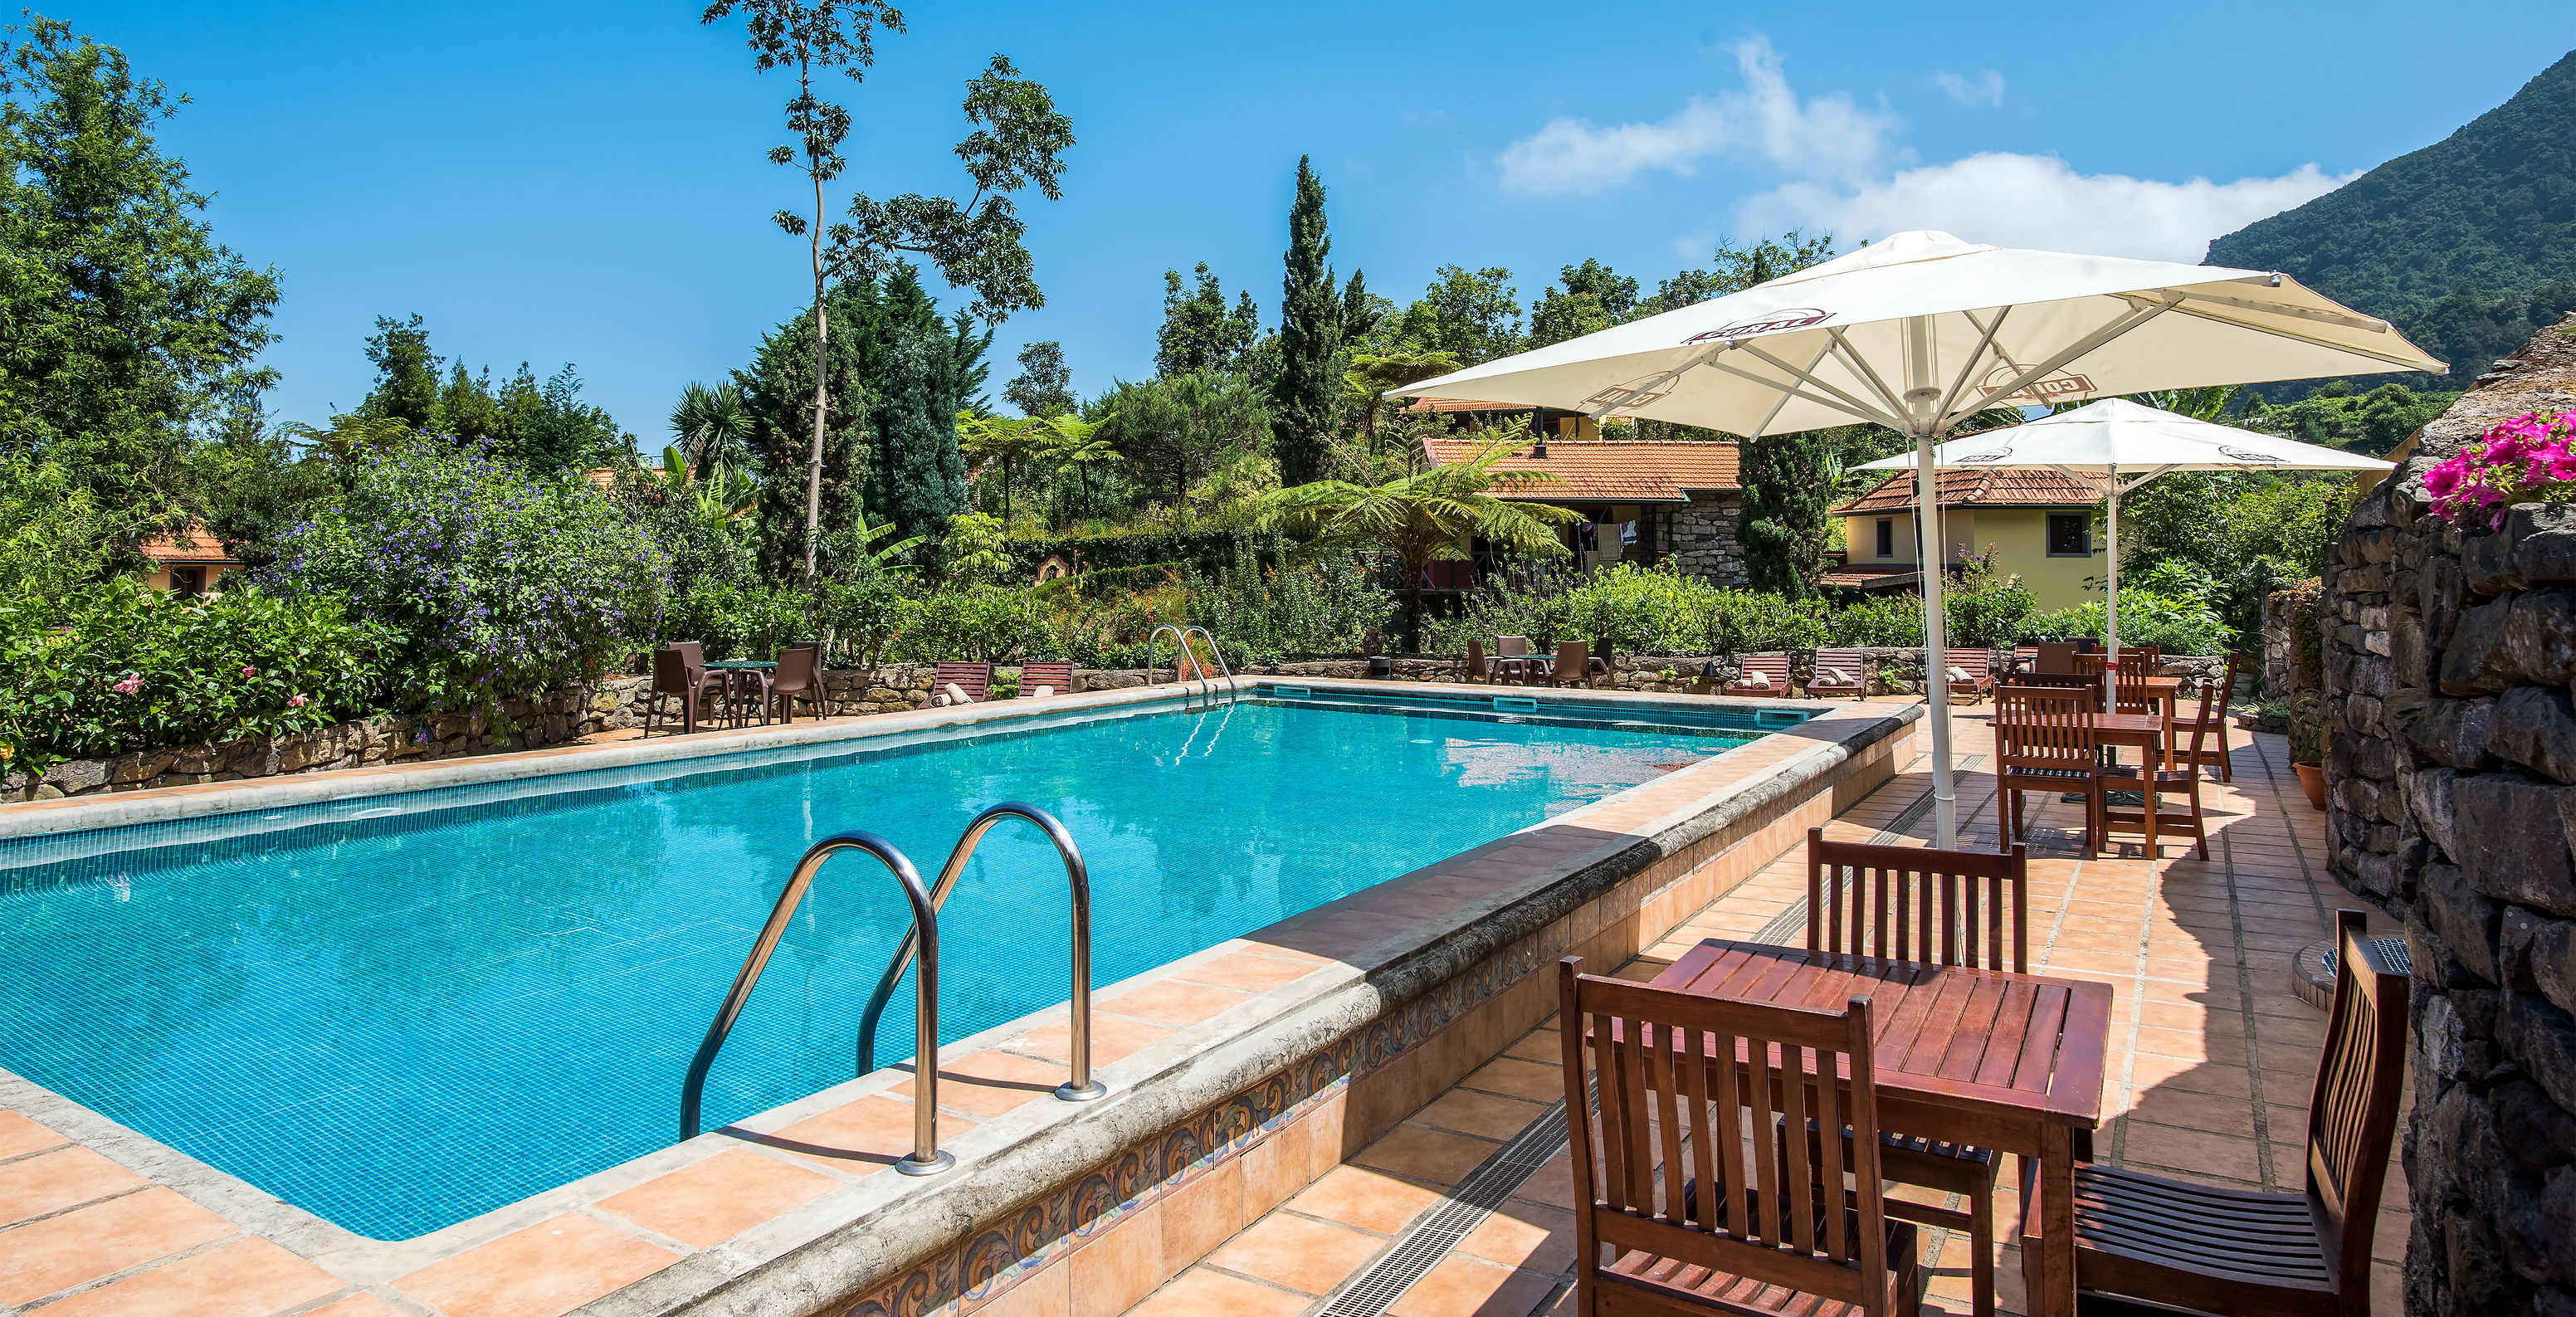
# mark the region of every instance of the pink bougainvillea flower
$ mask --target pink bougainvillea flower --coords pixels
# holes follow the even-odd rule
[[[308,702],[308,697],[300,693],[291,696],[287,703],[290,708],[303,708]]]
[[[131,696],[138,693],[143,683],[139,674],[129,674],[126,678],[113,684],[111,688],[124,695]]]
[[[255,677],[256,673],[255,667],[245,666],[241,671],[241,676],[245,678]]]

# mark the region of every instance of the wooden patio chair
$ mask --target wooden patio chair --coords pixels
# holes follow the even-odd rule
[[[1762,698],[1790,698],[1794,693],[1790,682],[1787,656],[1783,655],[1745,655],[1740,659],[1741,672],[1737,679],[1725,688],[1724,694]],[[1756,673],[1760,674],[1767,685],[1748,685]]]
[[[940,662],[935,669],[933,692],[934,701],[953,684],[962,693],[965,703],[983,703],[989,699],[993,664],[985,662]],[[952,695],[950,703],[956,702]]]
[[[2205,767],[2216,768],[2221,783],[2232,782],[2232,759],[2229,744],[2230,733],[2225,712],[2232,700],[2241,665],[2250,665],[2251,659],[2239,652],[2229,652],[2223,678],[2219,678],[2218,698],[2219,718],[2215,725],[2215,745],[2204,749],[2196,744],[2189,759],[2177,758],[2177,763],[2195,768]]]
[[[2073,675],[2076,671],[2075,661],[2079,648],[2074,642],[2045,642],[2033,646],[2034,656],[2032,671],[2039,674]]]
[[[1855,996],[1837,1013],[1693,995],[1580,973],[1582,957],[1560,961],[1561,1026],[1576,1218],[1576,1312],[1588,1317],[1624,1314],[1792,1313],[1883,1316],[1917,1311],[1915,1226],[1887,1219],[1880,1176],[1870,998]],[[1801,1128],[1813,1117],[1858,1132],[1853,1143],[1778,1138],[1782,1122]],[[1808,1078],[1800,1049],[1813,1049],[1817,1075],[1848,1072],[1848,1084]],[[1598,1073],[1597,1115],[1586,1074]]]
[[[1052,695],[1070,694],[1073,689],[1073,664],[1068,661],[1056,662],[1029,662],[1022,665],[1019,690],[1023,698],[1032,697],[1042,686]]]
[[[1591,670],[1593,662],[1584,641],[1563,641],[1558,644],[1545,679],[1550,687],[1579,684],[1588,689],[1594,685]]]
[[[2197,764],[2213,722],[2211,689],[2202,687],[2187,753],[2178,752],[2172,770],[2107,766],[2100,770],[2104,793],[2101,816],[2105,841],[2117,830],[2141,834],[2151,860],[2159,857],[2159,833],[2169,830],[2194,837],[2198,859],[2206,863],[2209,857],[2201,794],[2202,775]],[[2109,792],[2129,789],[2132,784],[2141,792],[2141,804],[2134,809],[2110,801]],[[2178,792],[2185,797],[2187,812],[2165,813],[2164,795]]]
[[[2098,854],[2103,786],[2098,763],[2099,743],[2093,722],[2099,707],[2099,695],[2066,686],[2005,686],[1997,689],[1994,722],[1999,851],[2019,841],[2019,820],[2024,792],[2075,793],[2084,795],[2086,856]]]
[[[1948,678],[1948,690],[1953,696],[1966,695],[1972,705],[1990,694],[1994,686],[1990,655],[1984,650],[1962,649],[1948,652],[1946,670],[1966,674],[1964,679],[1955,676]]]
[[[1816,659],[1816,675],[1806,684],[1805,693],[1814,698],[1849,698],[1865,700],[1869,674],[1864,653],[1856,649],[1819,650]]]
[[[2027,848],[2016,843],[2003,854],[1827,841],[1820,827],[1808,831],[1807,949],[1818,952],[2027,973]],[[1889,1180],[1962,1196],[1966,1211],[1890,1198],[1885,1208],[1891,1217],[1967,1231],[1972,1241],[1972,1297],[1977,1317],[1991,1317],[1995,1310],[1994,1201],[1999,1162],[1994,1151],[1928,1135],[1880,1132],[1881,1173]]]
[[[2162,659],[2156,647],[2148,646],[2135,647],[2123,646],[2120,654],[2119,671],[2121,681],[2136,681],[2155,677],[2160,674]],[[2080,674],[2099,674],[2107,669],[2109,658],[2107,652],[2079,654],[2075,656],[2075,670]]]
[[[2304,1193],[2273,1194],[2212,1188],[2079,1161],[2073,1170],[2078,1290],[2219,1314],[2361,1317],[2371,1311],[2372,1242],[2401,1096],[2407,1048],[2408,977],[2390,968],[2365,930],[2363,913],[2346,909],[2337,914],[2338,970],[2325,1042],[2308,1109]],[[2038,1185],[2026,1184],[2023,1256],[2027,1273],[2039,1251]]]
[[[653,654],[653,677],[648,696],[644,735],[649,736],[667,698],[679,699],[684,733],[695,733],[694,719],[699,703],[711,693],[721,698],[726,688],[726,679],[721,672],[710,672],[704,665],[702,645],[698,642],[671,642]]]

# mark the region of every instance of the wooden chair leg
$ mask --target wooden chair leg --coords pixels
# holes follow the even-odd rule
[[[1994,1206],[1995,1185],[1991,1176],[1984,1192],[1973,1197],[1970,1204],[1972,1251],[1972,1304],[1976,1317],[1992,1317],[1996,1311],[1996,1298]]]

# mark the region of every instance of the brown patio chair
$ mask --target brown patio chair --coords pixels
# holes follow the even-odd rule
[[[2251,665],[2249,657],[2237,651],[2228,654],[2224,676],[2218,679],[2218,702],[2220,715],[2214,726],[2214,745],[2204,748],[2196,745],[2189,759],[2176,758],[2178,763],[2194,767],[2215,767],[2221,783],[2232,782],[2232,759],[2229,744],[2230,731],[2226,715],[2227,706],[2232,702],[2234,689],[2242,665]]]
[[[1565,641],[1558,644],[1546,677],[1547,685],[1554,686],[1580,684],[1588,689],[1594,686],[1591,671],[1593,662],[1583,641]]]
[[[1865,700],[1869,674],[1864,653],[1856,649],[1820,650],[1816,657],[1816,674],[1805,686],[1806,694],[1813,698],[1851,698]]]
[[[1463,684],[1492,683],[1494,679],[1493,670],[1480,640],[1470,637],[1467,641],[1467,653],[1462,665],[1460,679]]]
[[[1616,679],[1615,652],[1607,636],[1596,638],[1590,650],[1590,671],[1596,677],[1604,679],[1613,687],[1617,686]]]
[[[2082,794],[2085,798],[2085,853],[2089,857],[2100,851],[2100,815],[2103,789],[2098,764],[2099,744],[2094,725],[2099,696],[2078,689],[2059,686],[2006,686],[1997,688],[1994,729],[1999,851],[2017,842],[2023,793],[2030,791]]]
[[[649,736],[657,719],[662,716],[663,701],[667,698],[679,699],[684,732],[693,734],[695,714],[700,701],[711,693],[721,697],[726,688],[726,677],[720,672],[709,672],[704,665],[701,645],[697,642],[673,642],[653,654],[653,677],[648,696],[644,735]]]
[[[2027,850],[2018,843],[2002,854],[1826,841],[1820,827],[1808,830],[1807,949],[1818,952],[2027,973]],[[1890,1198],[1885,1207],[1891,1217],[1968,1231],[1972,1242],[1972,1293],[1975,1313],[1987,1317],[1994,1313],[1994,1198],[1999,1163],[1994,1150],[1926,1135],[1880,1132],[1881,1173],[1889,1180],[1962,1196],[1966,1211]],[[1810,1137],[1820,1137],[1821,1126],[1810,1124]]]
[[[967,703],[982,703],[988,700],[993,665],[985,662],[941,662],[936,666],[933,689],[934,696],[944,692],[950,684],[956,685],[963,694]]]
[[[2033,671],[2040,674],[2072,674],[2076,672],[2075,661],[2079,646],[2072,642],[2045,642],[2032,646],[2034,653]]]
[[[1022,665],[1019,689],[1023,697],[1029,697],[1040,686],[1049,687],[1055,695],[1072,694],[1073,684],[1073,665],[1069,662],[1030,662]]]
[[[1783,655],[1744,655],[1740,660],[1742,672],[1736,680],[1725,688],[1725,694],[1758,698],[1791,698],[1794,694],[1789,677],[1787,656]],[[1768,681],[1768,686],[1750,686],[1746,684],[1757,672]]]
[[[1780,1313],[1893,1315],[1917,1310],[1917,1231],[1911,1223],[1888,1219],[1882,1189],[1869,997],[1853,996],[1839,1013],[1707,997],[1583,974],[1581,956],[1560,961],[1561,1029],[1575,1207],[1576,1313],[1589,1317],[1635,1314]],[[1853,1143],[1778,1138],[1782,1123],[1802,1128],[1812,1116],[1857,1133]],[[1848,1083],[1804,1081],[1802,1049],[1813,1049],[1817,1075],[1849,1074]],[[1587,1075],[1597,1075],[1597,1112]]]
[[[2371,1312],[2372,1245],[2406,1069],[2408,976],[2390,969],[2357,910],[2337,912],[2338,969],[2325,1042],[2308,1108],[2304,1192],[2280,1194],[2221,1189],[2080,1161],[2074,1166],[2074,1215],[2078,1290],[2219,1314],[2361,1317]],[[2026,1169],[2022,1255],[2027,1275],[2041,1250],[2039,1187]]]
[[[2195,839],[2198,860],[2210,860],[2201,795],[2202,775],[2197,765],[2213,723],[2211,689],[2202,687],[2187,752],[2174,756],[2179,767],[2169,770],[2109,766],[2102,769],[2104,796],[2102,819],[2105,840],[2116,830],[2141,834],[2150,859],[2160,858],[2158,837],[2165,830],[2188,834]],[[2141,804],[2135,809],[2109,801],[2109,792],[2128,790],[2133,785],[2141,791]],[[2188,812],[2166,813],[2163,798],[2168,793],[2183,794]]]
[[[2158,650],[2151,646],[2133,647],[2123,645],[2119,660],[2120,680],[2135,681],[2154,677],[2160,674],[2162,660]],[[2107,652],[2077,654],[2074,669],[2079,673],[2100,673],[2106,670],[2110,657]]]
[[[2020,675],[2038,671],[2037,663],[2039,650],[2036,645],[2013,646],[2011,663],[2006,669],[2006,675]]]
[[[781,720],[792,724],[796,699],[801,695],[809,704],[817,706],[816,720],[821,720],[825,704],[819,664],[820,651],[818,646],[800,644],[787,647],[778,653],[776,669],[769,675],[767,699],[780,706]],[[768,715],[764,707],[764,723]]]
[[[1955,677],[1948,679],[1948,692],[1954,696],[1966,696],[1972,705],[1985,698],[1995,686],[1988,651],[1972,649],[1960,649],[1947,652],[1946,669],[1954,669],[1967,675],[1964,680]]]
[[[1533,665],[1532,655],[1527,638],[1522,636],[1499,636],[1496,643],[1495,656],[1492,666],[1493,680],[1498,682],[1506,677],[1525,685]]]

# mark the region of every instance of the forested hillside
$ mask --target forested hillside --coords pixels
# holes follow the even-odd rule
[[[2460,389],[2495,360],[2576,305],[2576,54],[2569,54],[2525,85],[2511,100],[2432,146],[2388,162],[2338,190],[2212,242],[2210,264],[2284,271],[2341,302],[2392,321],[2420,346],[2453,366],[2446,387]],[[2419,387],[2445,387],[2426,376],[2383,377]],[[2267,386],[2274,397],[2299,396],[2305,384]]]

